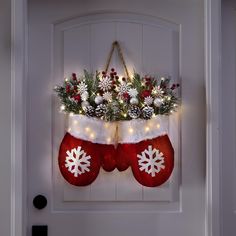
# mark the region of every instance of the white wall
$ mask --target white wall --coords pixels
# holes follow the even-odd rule
[[[222,198],[221,207],[222,212],[221,217],[223,225],[222,230],[222,236],[235,236],[236,232],[236,193],[236,129],[236,56],[236,29],[235,25],[236,21],[236,1],[232,0],[222,0],[222,91],[222,161],[222,185],[221,194]]]
[[[6,236],[10,235],[10,220],[11,186],[10,170],[11,160],[11,138],[10,134],[11,130],[11,85],[10,62],[10,42],[11,12],[11,0],[0,0],[0,151],[1,149],[0,156],[0,228],[1,232],[0,234]]]

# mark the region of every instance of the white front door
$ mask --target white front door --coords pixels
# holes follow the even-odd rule
[[[87,236],[97,235],[106,236],[112,235],[135,236],[151,235],[166,236],[203,236],[205,231],[205,128],[204,73],[203,69],[204,61],[203,40],[203,1],[187,0],[153,1],[149,0],[127,1],[109,1],[105,0],[91,1],[67,1],[45,0],[41,1],[29,0],[29,20],[28,57],[29,63],[27,133],[28,140],[27,144],[28,206],[28,235],[31,235],[31,226],[48,225],[48,236],[82,235]],[[175,82],[181,82],[182,109],[170,119],[169,134],[175,150],[175,168],[170,180],[160,187],[151,188],[143,187],[135,181],[130,170],[121,173],[117,171],[109,173],[101,171],[96,181],[87,187],[76,187],[68,184],[60,174],[57,162],[57,156],[60,143],[66,130],[66,119],[64,115],[58,112],[59,105],[52,90],[54,85],[62,83],[64,77],[74,72],[81,74],[85,68],[90,71],[103,70],[113,40],[118,40],[121,44],[130,73],[134,71],[144,74],[170,75]],[[35,209],[31,201],[39,194],[45,195],[48,202],[47,206],[41,210]],[[117,55],[112,62],[112,66],[121,71]]]

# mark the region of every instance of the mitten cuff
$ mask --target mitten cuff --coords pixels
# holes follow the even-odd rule
[[[77,138],[92,142],[92,143],[105,144],[113,144],[113,146],[116,142],[116,130],[117,124],[114,122],[106,122],[102,120],[96,118],[92,118],[82,115],[71,115],[73,116],[69,116],[68,121],[69,127],[68,131],[73,137]]]
[[[121,143],[136,143],[145,140],[152,139],[156,137],[164,135],[168,133],[169,121],[169,117],[167,116],[162,115],[158,115],[149,120],[134,119],[129,121],[122,121],[118,122],[118,142]]]

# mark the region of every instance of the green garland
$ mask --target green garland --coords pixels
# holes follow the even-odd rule
[[[62,86],[56,86],[54,90],[55,90],[62,104],[61,109],[67,113],[86,115],[92,117],[96,117],[108,121],[129,120],[138,118],[145,119],[149,119],[153,116],[158,115],[169,115],[176,110],[179,100],[175,93],[175,89],[179,87],[179,84],[174,84],[170,85],[170,78],[157,78],[149,76],[141,77],[139,74],[135,73],[131,79],[124,78],[120,78],[115,70],[111,68],[111,72],[108,74],[104,72],[95,74],[88,73],[85,69],[84,74],[85,75],[78,77],[74,72],[70,78],[66,78]]]

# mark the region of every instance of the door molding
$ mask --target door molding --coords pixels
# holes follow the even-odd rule
[[[222,235],[221,231],[222,229],[220,216],[221,210],[221,198],[220,194],[221,174],[221,142],[221,105],[220,101],[221,95],[220,89],[221,79],[221,0],[205,0],[204,10],[205,12],[205,70],[206,104],[206,217],[206,236],[218,236]]]
[[[11,108],[12,117],[11,142],[12,151],[11,156],[11,236],[25,236],[27,225],[26,219],[27,211],[26,197],[27,187],[27,177],[25,173],[27,168],[26,155],[26,145],[27,141],[26,132],[26,99],[27,89],[26,85],[27,77],[27,30],[28,26],[27,5],[27,0],[11,0],[11,26],[12,30],[11,43],[11,91],[12,95]],[[221,176],[220,168],[221,156],[220,137],[221,133],[220,104],[220,95],[221,67],[220,35],[221,9],[221,0],[204,0],[205,18],[205,63],[206,111],[206,143],[207,145],[206,154],[206,225],[205,236],[220,236],[221,225],[220,212],[220,186]]]

